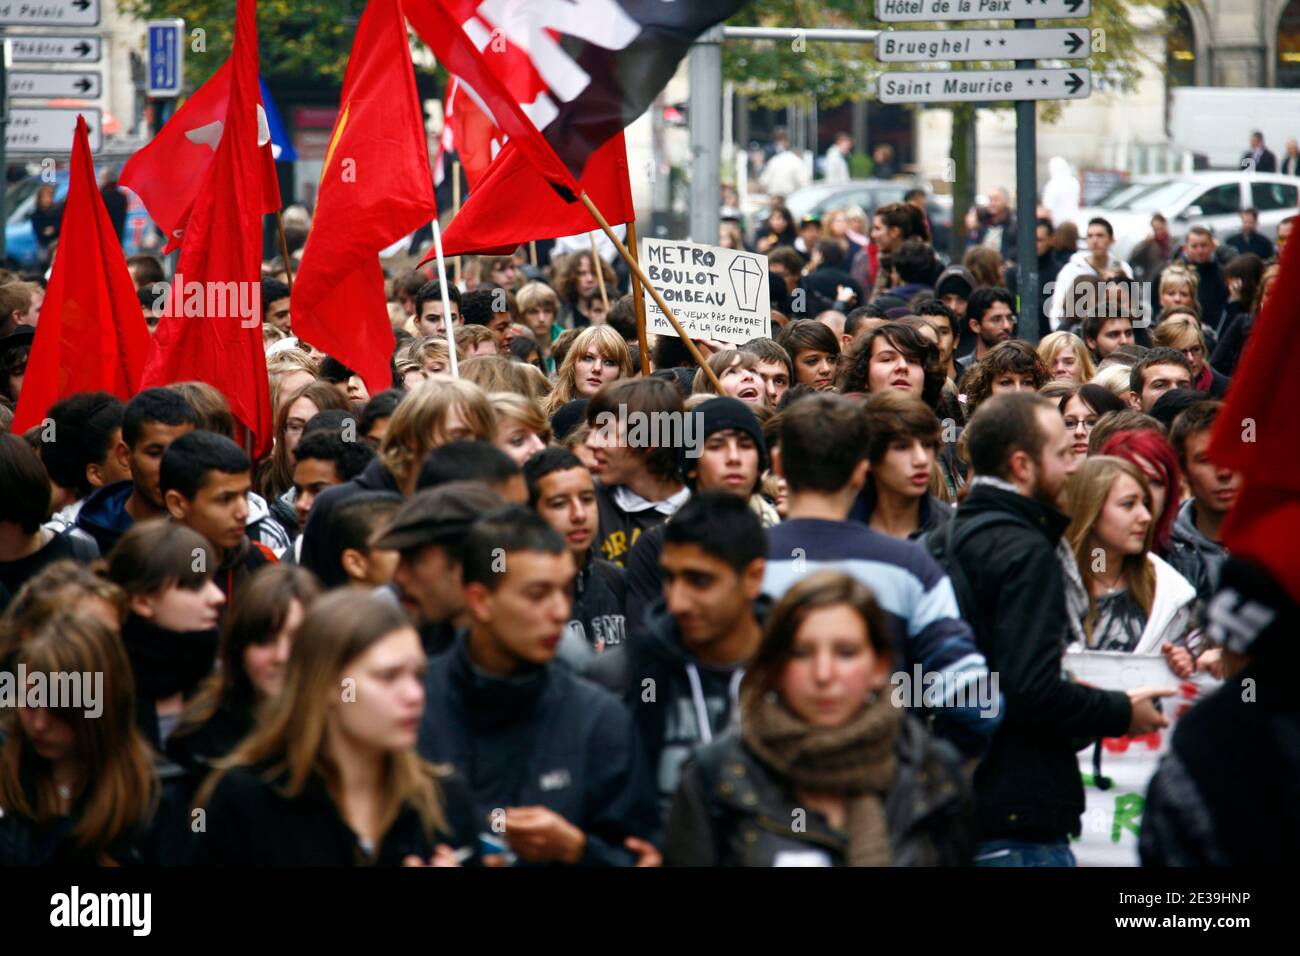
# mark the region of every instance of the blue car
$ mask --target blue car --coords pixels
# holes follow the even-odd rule
[[[7,188],[5,208],[7,213],[5,247],[5,255],[22,269],[32,270],[40,267],[36,236],[31,224],[31,218],[36,202],[36,194],[40,186],[48,184],[39,176],[31,176],[9,184]],[[123,241],[124,252],[128,256],[143,252],[158,254],[161,245],[159,234],[140,201],[129,189],[122,192],[128,199]],[[69,182],[67,169],[58,169],[54,183],[56,204],[66,200]]]

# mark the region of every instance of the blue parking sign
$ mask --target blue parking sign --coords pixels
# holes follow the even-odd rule
[[[180,94],[183,83],[184,35],[185,24],[183,19],[150,20],[147,25],[148,39],[148,95],[155,97],[175,97]]]

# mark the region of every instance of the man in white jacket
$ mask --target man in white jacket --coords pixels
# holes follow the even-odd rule
[[[784,131],[778,131],[775,136],[776,151],[763,168],[759,181],[769,196],[787,197],[794,192],[810,184],[810,175],[802,158],[789,149],[789,140]]]
[[[1098,217],[1089,221],[1086,234],[1087,250],[1076,252],[1058,273],[1049,307],[1049,316],[1052,330],[1058,330],[1066,316],[1067,295],[1077,277],[1086,276],[1101,278],[1112,277],[1120,274],[1130,279],[1134,276],[1128,263],[1111,255],[1110,250],[1114,243],[1114,229],[1106,219]],[[1082,318],[1072,314],[1069,318]]]
[[[833,145],[827,151],[824,162],[824,182],[834,184],[847,183],[850,179],[850,171],[848,158],[852,151],[853,143],[852,136],[846,132],[841,132],[836,135]]]

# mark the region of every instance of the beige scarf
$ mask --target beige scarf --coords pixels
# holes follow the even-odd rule
[[[745,708],[741,722],[742,740],[761,761],[790,780],[796,789],[846,796],[850,866],[889,866],[892,860],[883,803],[895,777],[894,743],[904,711],[894,705],[889,694],[881,693],[845,725],[829,728],[813,727],[791,713],[773,694],[765,695]]]

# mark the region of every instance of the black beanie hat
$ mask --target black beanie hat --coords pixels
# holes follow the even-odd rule
[[[699,417],[699,449],[702,453],[703,444],[709,436],[717,432],[732,429],[746,433],[753,439],[759,454],[759,475],[769,467],[768,454],[762,429],[756,416],[744,402],[732,397],[720,396],[704,402],[685,414]],[[687,456],[687,447],[679,448],[679,463],[682,479],[693,491],[695,481],[688,477],[688,473],[699,460],[699,456],[691,457]]]
[[[551,426],[557,440],[562,441],[572,430],[586,421],[586,414],[588,399],[583,398],[571,401],[561,406],[551,417]]]

